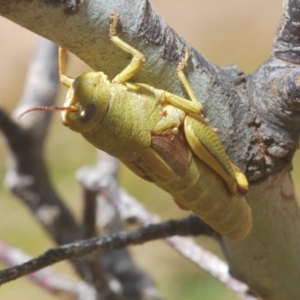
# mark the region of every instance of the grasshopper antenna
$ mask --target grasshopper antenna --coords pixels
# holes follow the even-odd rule
[[[19,120],[26,114],[33,111],[66,111],[73,112],[78,110],[79,109],[74,106],[66,106],[68,107],[62,106],[38,106],[29,109],[25,111],[19,116],[17,120]]]

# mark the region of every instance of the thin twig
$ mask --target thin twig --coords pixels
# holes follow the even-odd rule
[[[93,252],[114,249],[121,249],[130,245],[141,244],[150,241],[163,238],[174,235],[186,235],[190,234],[190,226],[187,226],[187,221],[189,224],[189,219],[183,219],[178,221],[170,221],[158,224],[150,225],[129,231],[122,231],[109,236],[97,237],[72,243],[48,250],[43,254],[23,264],[4,270],[0,271],[0,284],[3,284],[53,264],[67,259],[71,259],[84,256]]]
[[[96,295],[95,290],[88,285],[82,281],[75,282],[74,280],[55,272],[49,267],[44,269],[28,275],[28,279],[29,279],[38,285],[42,287],[51,293],[55,294],[63,299],[66,299],[66,294],[68,295],[67,299],[80,300],[96,300]],[[13,266],[21,264],[31,259],[31,257],[22,251],[11,246],[2,240],[0,240],[0,261],[7,266]]]

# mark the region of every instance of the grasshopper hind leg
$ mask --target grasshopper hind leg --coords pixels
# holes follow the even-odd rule
[[[186,137],[189,144],[194,153],[203,161],[206,163],[225,180],[231,194],[238,196],[242,196],[246,194],[248,190],[248,183],[246,178],[242,172],[230,161],[218,137],[212,128],[210,127],[202,116],[196,116],[190,115],[185,118],[185,123],[184,128]],[[185,54],[179,63],[177,69],[177,76],[188,94],[193,103],[200,103],[195,95],[193,90],[183,71],[185,65],[189,58],[189,53],[187,48],[184,49]]]
[[[188,48],[184,48],[184,55],[182,59],[180,61],[178,65],[176,70],[177,74],[177,76],[190,98],[190,100],[184,98],[171,93],[165,92],[166,99],[166,103],[167,102],[176,107],[184,111],[186,114],[191,115],[196,115],[198,116],[196,117],[201,119],[201,121],[206,122],[204,118],[201,114],[202,108],[203,108],[201,103],[200,103],[195,95],[193,90],[186,77],[183,71],[184,68],[189,58],[189,53],[187,49]]]

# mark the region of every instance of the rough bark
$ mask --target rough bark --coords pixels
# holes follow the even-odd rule
[[[96,70],[101,70],[111,78],[128,64],[128,56],[118,49],[109,41],[108,32],[109,15],[113,11],[118,12],[121,20],[120,33],[122,38],[145,54],[147,61],[144,67],[134,79],[180,95],[184,95],[181,85],[175,79],[175,68],[184,47],[190,47],[192,56],[185,71],[198,97],[204,105],[204,113],[211,125],[221,129],[219,135],[230,157],[247,175],[252,185],[247,198],[252,208],[254,222],[252,234],[243,241],[234,244],[224,239],[222,245],[231,265],[232,273],[247,283],[258,294],[265,299],[299,299],[300,287],[297,283],[300,279],[299,240],[300,233],[299,208],[293,193],[293,188],[289,173],[291,160],[298,145],[299,129],[299,103],[298,99],[299,71],[297,64],[299,60],[298,48],[299,40],[299,2],[294,0],[284,1],[283,14],[274,44],[274,50],[269,60],[265,62],[253,76],[246,76],[234,67],[221,69],[206,60],[173,31],[154,11],[147,0],[139,0],[85,1],[81,3],[69,1],[39,0],[21,2],[16,0],[0,2],[0,14],[9,19],[65,47]]]

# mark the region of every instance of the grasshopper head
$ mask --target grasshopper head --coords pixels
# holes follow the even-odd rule
[[[107,76],[101,72],[88,72],[90,73],[85,73],[75,79],[76,80],[61,74],[61,83],[69,88],[64,105],[62,106],[39,106],[28,109],[21,114],[18,118],[19,119],[24,115],[32,111],[62,111],[62,121],[64,125],[77,132],[82,133],[88,132],[100,124],[108,112],[111,95],[110,92],[110,83],[107,79]]]
[[[106,115],[109,107],[110,97],[109,82],[106,75],[101,72],[89,72],[81,75],[74,80],[61,74],[61,82],[69,88],[69,90],[63,107],[72,107],[72,109],[62,111],[62,121],[64,125],[77,132],[82,133],[92,130],[98,125],[99,125]]]

